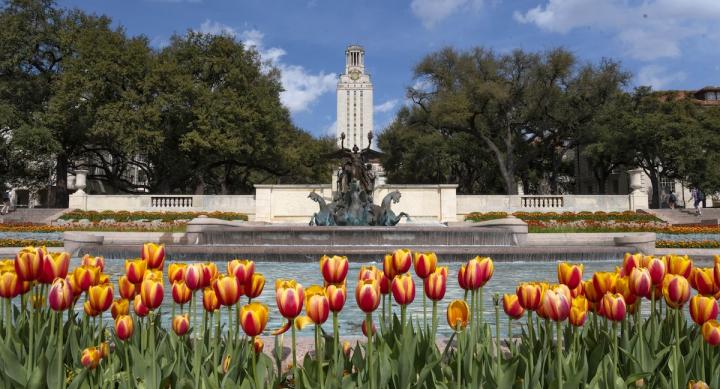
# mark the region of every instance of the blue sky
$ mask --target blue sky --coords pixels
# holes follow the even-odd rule
[[[584,61],[596,61],[606,56],[619,60],[634,74],[633,85],[651,85],[657,89],[698,89],[706,85],[720,85],[720,0],[377,0],[367,1],[321,0],[58,0],[62,7],[77,7],[89,12],[108,15],[132,35],[146,35],[154,47],[163,47],[173,33],[183,33],[189,29],[207,32],[232,34],[238,39],[255,46],[262,56],[280,69],[285,92],[281,96],[297,125],[316,135],[328,134],[335,122],[335,78],[344,68],[344,48],[350,43],[362,44],[366,50],[366,64],[375,88],[375,132],[381,131],[392,119],[394,114],[405,101],[405,90],[413,85],[412,68],[424,55],[448,45],[463,49],[480,45],[502,52],[518,48],[536,51],[562,46],[573,51]]]

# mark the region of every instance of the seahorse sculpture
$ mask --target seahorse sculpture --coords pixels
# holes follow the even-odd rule
[[[327,204],[324,198],[315,192],[311,192],[307,197],[318,203],[319,207],[319,211],[312,216],[309,225],[325,226],[332,226],[336,225],[332,210]]]

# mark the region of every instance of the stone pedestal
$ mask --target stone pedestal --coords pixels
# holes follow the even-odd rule
[[[649,204],[648,195],[643,191],[642,180],[642,175],[644,171],[638,168],[636,169],[628,170],[629,180],[629,184],[631,191],[629,195],[629,208],[631,211],[635,211],[639,209],[649,209]]]

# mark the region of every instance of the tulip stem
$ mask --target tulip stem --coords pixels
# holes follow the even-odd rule
[[[382,303],[380,320],[381,322],[381,329],[385,334],[386,314],[386,297],[385,295],[381,295],[381,301]]]
[[[11,336],[12,324],[12,315],[13,307],[11,299],[5,299],[6,309],[5,313],[6,317],[6,344],[8,344]]]
[[[333,312],[333,323],[334,345],[334,354],[335,364],[338,364],[340,350],[339,349],[339,331],[338,312]]]
[[[250,338],[250,348],[252,356],[252,368],[253,380],[256,388],[261,388],[261,386],[258,380],[256,369],[256,353],[254,345],[255,345],[255,337]]]
[[[57,362],[58,376],[60,377],[61,385],[61,389],[65,389],[65,375],[63,369],[63,365],[64,365],[63,361],[64,357],[63,348],[64,343],[63,340],[63,333],[62,310],[56,314],[59,315],[59,325],[57,343],[57,351],[58,355]]]
[[[530,373],[530,377],[532,377],[532,372],[534,365],[534,347],[535,347],[534,343],[533,318],[532,316],[533,312],[532,310],[528,310],[528,333],[530,344],[528,348],[529,352],[529,364],[528,369]]]
[[[426,332],[428,328],[427,325],[427,308],[426,295],[424,292],[426,279],[423,279],[423,294],[422,292],[423,298],[423,326],[425,330]]]
[[[471,362],[468,368],[468,376],[472,377],[474,354],[475,354],[475,348],[476,344],[475,340],[477,324],[477,311],[476,307],[477,301],[477,295],[476,290],[472,290],[470,299],[471,301],[470,327],[470,348]]]
[[[618,343],[617,328],[617,321],[613,321],[612,324],[613,338],[612,336],[613,346],[613,358],[616,369],[619,367]]]
[[[157,362],[156,351],[156,347],[155,330],[154,321],[153,321],[155,313],[151,311],[148,316],[148,321],[150,329],[149,333],[150,339],[150,344],[152,356],[152,361]],[[151,386],[155,387],[159,387],[159,383],[157,380],[157,366],[153,365],[152,372],[152,377],[153,381]]]
[[[295,318],[293,318],[290,323],[291,327],[292,354],[293,362],[293,378],[297,383],[299,379],[296,352],[296,337]]]
[[[563,387],[562,357],[563,355],[561,323],[560,321],[556,321],[556,334],[557,332],[556,341],[556,346],[557,358],[556,362],[558,386],[558,389],[562,389]]]
[[[495,318],[496,356],[496,382],[500,379],[501,353],[500,325],[499,306],[499,300],[497,294],[495,294]]]
[[[324,376],[323,365],[323,352],[321,348],[320,333],[320,325],[316,324],[315,327],[315,339],[316,345],[315,345],[317,360],[318,371],[320,387],[321,389],[324,388],[324,379],[323,374]]]
[[[437,332],[438,323],[437,312],[437,301],[433,300],[432,307],[432,335],[433,343],[435,343]]]
[[[700,368],[701,374],[700,374],[703,381],[708,381],[706,380],[705,367],[705,357],[706,357],[705,353],[704,340],[702,336],[699,336],[698,338],[700,345],[700,364],[701,364]]]
[[[407,306],[405,305],[401,305],[401,333],[404,337],[405,332],[406,322],[406,310]],[[369,332],[370,331],[372,327],[368,327],[366,328]]]
[[[35,335],[34,324],[35,310],[34,305],[31,300],[30,322],[29,350],[29,362],[30,362],[29,366],[33,368],[35,367],[34,354],[34,333]],[[31,290],[31,296],[34,295],[32,288]]]
[[[457,344],[456,351],[456,388],[461,389],[461,357],[460,348],[461,340],[460,342],[461,324],[459,319],[456,324],[456,329],[455,327],[456,335],[456,346]]]
[[[372,343],[373,339],[372,322],[372,313],[366,313],[366,330],[368,339],[367,348],[366,362],[368,373],[369,388],[373,389],[374,385],[374,375],[372,367]]]
[[[193,352],[194,356],[193,361],[193,369],[195,377],[195,388],[200,388],[200,355],[201,353],[199,345],[200,331],[201,327],[198,322],[196,316],[197,303],[194,296],[195,292],[192,292],[190,303],[191,313],[192,317],[194,341],[193,348]]]
[[[675,345],[674,349],[675,353],[675,371],[679,372],[681,368],[680,363],[680,322],[681,312],[680,308],[674,309],[675,317]],[[675,373],[675,377],[673,380],[673,385],[675,389],[678,389],[682,386],[679,380],[680,375]]]
[[[656,303],[654,289],[651,293],[651,312],[650,316],[651,324],[651,336],[650,343],[653,344],[655,336],[655,319]]]
[[[230,346],[232,344],[231,341],[232,329],[231,331],[232,325],[232,305],[228,306],[228,316],[227,314],[228,320],[228,329],[227,342]]]

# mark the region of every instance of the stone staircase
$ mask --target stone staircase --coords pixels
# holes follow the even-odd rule
[[[48,224],[70,210],[66,209],[46,208],[18,208],[5,215],[0,215],[0,223],[25,223]]]
[[[684,209],[657,209],[645,210],[645,212],[652,214],[672,225],[711,225],[718,226],[720,219],[720,208],[712,208],[702,209],[702,215],[696,217],[694,208],[686,208]]]

